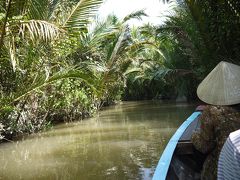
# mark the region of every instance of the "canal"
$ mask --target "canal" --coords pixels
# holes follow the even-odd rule
[[[158,162],[159,158],[170,138],[183,121],[194,111],[195,106],[190,104],[153,101],[143,101],[139,102],[124,102],[104,109],[98,113],[95,117],[76,122],[59,125],[48,131],[41,133],[29,136],[20,141],[9,143],[0,144],[0,179],[9,180],[23,179],[26,180],[30,179],[49,180],[57,179],[72,180],[78,179],[87,180],[101,180],[110,179],[114,180],[131,179],[142,179],[147,180],[151,178]]]

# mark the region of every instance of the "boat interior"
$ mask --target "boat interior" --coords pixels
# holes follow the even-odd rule
[[[183,134],[178,142],[177,146],[174,152],[170,165],[167,176],[166,180],[200,180],[201,178],[200,174],[202,169],[204,160],[205,160],[206,156],[195,149],[191,141],[191,137],[192,135],[195,131],[199,131],[200,127],[200,123],[199,118],[198,116],[188,127]]]

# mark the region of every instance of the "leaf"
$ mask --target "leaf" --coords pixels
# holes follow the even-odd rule
[[[40,20],[26,20],[24,21],[20,21],[21,25],[19,32],[22,37],[25,37],[27,32],[28,32],[32,41],[35,41],[39,39],[46,41],[46,42],[51,41],[59,37],[60,33],[62,33],[65,31],[54,24],[50,23],[46,21]]]
[[[62,71],[64,72],[59,72],[53,75],[46,80],[47,79],[43,76],[38,77],[38,81],[37,79],[35,83],[25,90],[18,92],[21,92],[21,94],[16,95],[13,101],[14,102],[15,102],[21,99],[35,91],[43,87],[53,83],[59,80],[70,78],[77,78],[82,80],[83,81],[96,92],[96,87],[94,87],[95,83],[95,79],[97,79],[94,75],[89,73],[90,72],[84,72],[79,70],[73,69],[70,69],[66,70]]]
[[[63,27],[67,28],[71,28],[72,30],[77,29],[85,29],[89,21],[89,18],[95,15],[96,12],[101,4],[102,4],[103,0],[80,0],[74,8],[63,24]]]
[[[126,37],[126,32],[128,28],[126,27],[128,26],[124,26],[119,37],[118,38],[117,42],[114,47],[112,53],[111,51],[110,62],[110,68],[116,59],[118,53],[123,44],[123,42]]]
[[[133,12],[125,17],[123,20],[123,22],[127,22],[128,20],[135,19],[142,20],[142,17],[144,17],[148,16],[145,12],[144,10],[140,10]]]
[[[13,42],[9,41],[9,53],[11,61],[11,62],[13,69],[14,73],[16,70],[17,63],[16,54],[16,49],[14,43],[15,39],[16,38],[12,37],[12,41]]]
[[[124,73],[124,75],[128,75],[132,73],[141,72],[143,70],[140,68],[132,68],[128,70]]]

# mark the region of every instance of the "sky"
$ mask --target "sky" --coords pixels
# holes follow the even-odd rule
[[[114,14],[121,19],[132,12],[144,9],[146,14],[148,14],[148,17],[144,17],[142,22],[137,20],[131,20],[128,24],[138,26],[144,23],[150,23],[155,25],[160,24],[164,21],[164,14],[165,16],[170,13],[170,11],[174,5],[173,3],[171,4],[165,4],[160,1],[162,0],[105,0],[105,1],[100,8],[98,14],[101,19],[107,18],[105,17],[110,14]]]

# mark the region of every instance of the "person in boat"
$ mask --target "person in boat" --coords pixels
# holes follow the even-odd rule
[[[207,155],[207,156],[204,162],[201,177],[202,180],[213,180],[217,179],[217,171],[219,155],[224,144],[226,140],[230,133],[240,128],[240,112],[232,105],[240,103],[240,80],[240,66],[225,62],[220,62],[210,73],[202,82],[199,86],[197,92],[199,98],[203,101],[212,105],[207,105],[204,109],[200,118],[201,125],[199,132],[195,132],[192,136],[192,141],[195,148],[199,151]]]
[[[240,113],[234,109],[230,107],[212,106],[206,106],[201,115],[200,120],[201,124],[200,131],[193,134],[192,139],[193,144],[197,150],[208,155],[204,163],[203,168],[201,175],[201,179],[212,180],[217,179],[217,175],[218,159],[220,153],[223,145],[227,138],[230,133],[240,128],[240,123],[239,121]]]
[[[240,130],[238,130],[236,131],[231,133],[228,138],[223,147],[220,154],[218,165],[218,172],[217,176],[218,180],[225,180],[229,179],[234,180],[239,180],[240,178]]]

